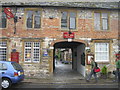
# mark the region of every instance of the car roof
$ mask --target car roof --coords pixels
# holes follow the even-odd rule
[[[14,63],[16,62],[10,61],[0,61],[0,63]]]

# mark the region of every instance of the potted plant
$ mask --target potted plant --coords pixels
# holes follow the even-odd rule
[[[106,65],[102,67],[104,68],[101,69],[101,76],[103,79],[107,79],[107,69]]]

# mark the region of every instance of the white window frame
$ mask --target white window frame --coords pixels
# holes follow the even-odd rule
[[[38,63],[40,62],[40,42],[28,42],[24,42],[24,62],[29,62],[27,63],[31,62]],[[39,56],[38,61],[34,61],[34,49],[39,49]],[[26,49],[31,49],[30,58],[30,60],[28,61],[26,61]],[[26,45],[25,47],[26,43],[31,43],[31,47],[26,47]],[[35,43],[39,43],[39,47],[34,47],[34,45]]]
[[[39,54],[38,61],[34,61],[34,60],[35,59],[33,54],[33,58],[33,62],[39,62],[40,60],[40,42],[34,42],[33,45],[33,52],[34,52],[34,49],[39,49]],[[39,47],[34,47],[35,43],[39,43]],[[32,53],[34,54],[36,53],[34,53]]]
[[[7,42],[5,41],[0,41],[1,45],[0,43],[0,49],[6,49],[6,59],[4,61],[6,61],[7,59]],[[0,55],[0,61],[3,61],[3,60],[1,57],[5,55]],[[3,47],[4,43],[6,43],[5,46],[4,45]]]
[[[96,62],[109,62],[109,43],[95,43],[95,60]],[[102,44],[106,44],[107,46],[106,48],[104,47],[104,49],[106,49],[106,51],[104,50],[102,51],[103,48],[101,48],[102,47]],[[100,47],[98,51],[98,47],[97,44],[99,44],[99,46]],[[107,53],[106,56],[103,55],[103,53]],[[103,59],[104,57],[106,57],[106,59]],[[99,55],[96,54],[99,53]],[[98,59],[99,56],[99,59]],[[100,44],[101,44],[101,45]],[[100,54],[101,53],[101,54]],[[102,55],[103,55],[103,56]]]

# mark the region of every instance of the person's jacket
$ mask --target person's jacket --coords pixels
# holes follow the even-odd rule
[[[120,60],[117,60],[116,63],[116,68],[119,68],[120,70]]]
[[[96,66],[94,61],[92,61],[91,64],[91,70],[93,70]]]

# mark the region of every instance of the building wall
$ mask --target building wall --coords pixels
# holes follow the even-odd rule
[[[85,46],[86,45],[82,44],[78,46],[77,49],[77,57],[78,55],[77,60],[77,71],[83,75],[84,77],[86,74],[86,67],[83,65],[81,63],[82,59],[81,61],[82,55],[84,52],[85,54]]]
[[[8,59],[10,62],[11,58],[11,53],[12,49],[16,49],[19,53],[20,57],[19,56],[20,64],[24,66],[23,67],[25,70],[25,74],[29,77],[34,76],[43,77],[49,75],[49,74],[54,71],[52,70],[53,64],[52,49],[50,49],[49,57],[43,57],[42,54],[43,49],[48,49],[50,48],[48,44],[50,44],[57,40],[59,41],[64,40],[63,36],[63,32],[68,30],[62,30],[60,26],[61,26],[61,22],[60,24],[61,18],[61,11],[64,10],[73,11],[77,12],[77,29],[73,32],[75,33],[75,37],[74,40],[82,40],[90,44],[91,53],[95,54],[94,53],[94,45],[95,39],[102,41],[109,40],[110,44],[110,62],[106,64],[114,65],[115,61],[114,63],[115,58],[114,55],[117,50],[118,38],[118,12],[117,10],[113,10],[99,9],[100,10],[94,9],[88,9],[74,8],[70,8],[52,7],[45,7],[41,8],[41,7],[32,8],[33,9],[38,9],[42,10],[41,27],[40,29],[27,29],[26,26],[26,11],[31,8],[28,8],[30,7],[25,8],[18,8],[18,11],[17,11],[20,15],[21,19],[18,19],[18,21],[16,25],[16,34],[14,34],[14,23],[13,19],[11,19],[7,20],[7,28],[3,29],[2,30],[2,34],[1,39],[6,38],[9,40],[8,43]],[[41,43],[41,59],[40,63],[36,64],[32,63],[25,63],[24,60],[24,48],[23,48],[25,39],[26,40],[29,41],[40,41]],[[94,11],[104,12],[108,12],[109,14],[109,30],[107,31],[101,31],[103,30],[98,31],[94,30]],[[88,42],[88,38],[94,39]],[[88,69],[89,71],[89,66],[86,66]],[[53,17],[53,19],[48,18],[50,17]]]

